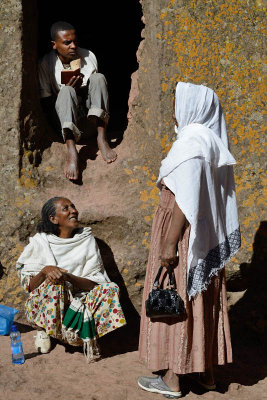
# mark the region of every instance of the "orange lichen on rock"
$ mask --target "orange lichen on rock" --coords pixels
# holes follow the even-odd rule
[[[258,170],[261,162],[260,158],[264,152],[263,106],[266,102],[266,86],[263,80],[263,67],[262,60],[264,45],[263,37],[266,32],[264,21],[266,11],[262,2],[247,2],[240,0],[201,2],[190,0],[185,3],[170,1],[168,5],[160,15],[162,25],[157,37],[165,43],[165,63],[162,69],[162,89],[169,97],[177,81],[181,80],[209,86],[217,92],[225,113],[232,153],[237,158],[237,165],[235,169],[241,229],[243,233],[243,250],[236,256],[236,262],[241,262],[243,256],[250,258],[251,246],[255,231],[263,216],[262,211],[263,182]],[[162,128],[166,133],[161,135],[161,145],[165,154],[169,150],[174,133],[168,134],[168,125],[165,119]],[[169,106],[170,102],[166,97],[165,104]]]

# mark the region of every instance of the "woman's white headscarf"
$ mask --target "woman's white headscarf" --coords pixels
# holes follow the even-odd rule
[[[157,183],[161,189],[161,179],[174,194],[178,205],[191,225],[188,253],[187,291],[190,298],[205,290],[211,279],[239,249],[241,244],[236,201],[233,170],[232,166],[236,163],[228,148],[228,141],[224,117],[217,95],[210,89],[201,85],[179,82],[176,87],[175,104],[175,114],[179,127],[175,129],[177,133],[177,138],[167,156],[162,162]]]
[[[211,89],[202,85],[196,85],[189,83],[179,82],[176,87],[175,104],[175,112],[176,120],[179,121],[178,126],[178,133],[186,126],[193,123],[201,124],[212,130],[222,141],[226,148],[228,148],[228,140],[224,116],[216,93]]]

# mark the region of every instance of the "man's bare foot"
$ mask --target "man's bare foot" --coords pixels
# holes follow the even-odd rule
[[[105,138],[104,138],[100,135],[98,135],[97,142],[98,142],[98,146],[103,158],[107,163],[111,163],[115,161],[117,158],[117,153],[112,149],[110,147]]]
[[[112,149],[110,147],[107,141],[106,136],[106,126],[102,121],[98,119],[97,132],[98,133],[97,140],[98,146],[103,158],[107,163],[111,163],[115,161],[117,158],[117,153]]]
[[[77,180],[79,176],[78,159],[76,160],[69,157],[67,163],[65,167],[65,175],[67,179],[72,180]]]
[[[79,176],[78,156],[78,155],[74,140],[70,139],[67,139],[66,142],[68,150],[68,158],[67,163],[65,167],[65,175],[67,179],[72,180],[77,180]]]

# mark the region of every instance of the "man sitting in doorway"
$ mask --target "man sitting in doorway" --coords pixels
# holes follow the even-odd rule
[[[109,116],[108,109],[108,97],[107,84],[104,75],[98,73],[98,69],[96,57],[91,51],[78,47],[76,33],[74,27],[68,23],[60,21],[53,24],[51,28],[51,35],[53,50],[44,56],[39,65],[39,77],[41,101],[45,109],[55,108],[61,126],[63,138],[66,143],[68,153],[68,157],[65,172],[66,177],[71,180],[77,180],[79,176],[78,154],[75,143],[79,141],[81,134],[78,126],[80,118],[86,109],[88,122],[96,128],[98,146],[103,157],[106,162],[110,163],[116,160],[117,156],[116,152],[111,149],[107,141],[106,133]],[[79,58],[81,62],[80,73],[72,77],[65,85],[61,83],[61,71],[64,69],[71,69],[70,62]]]

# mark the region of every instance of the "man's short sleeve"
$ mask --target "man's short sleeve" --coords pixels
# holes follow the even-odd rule
[[[43,98],[52,96],[53,93],[51,85],[50,72],[47,62],[44,60],[43,60],[39,63],[38,68],[38,72],[40,91],[40,97]]]

